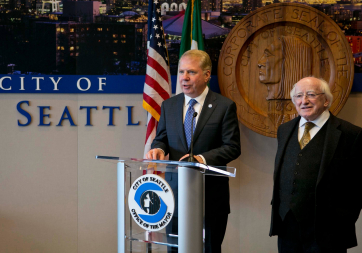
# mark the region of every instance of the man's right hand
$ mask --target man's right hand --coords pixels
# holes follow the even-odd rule
[[[164,153],[161,149],[157,149],[157,148],[155,149],[151,149],[146,155],[146,159],[157,160],[164,160],[165,156],[164,157]]]

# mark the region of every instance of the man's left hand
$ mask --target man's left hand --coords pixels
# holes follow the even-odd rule
[[[194,155],[194,159],[199,163],[204,164],[203,160],[200,156]],[[190,156],[188,155],[190,154],[188,154],[184,155],[183,157],[181,157],[179,161],[180,161]]]

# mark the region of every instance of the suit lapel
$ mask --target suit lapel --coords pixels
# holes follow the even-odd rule
[[[202,130],[210,117],[215,109],[217,105],[217,102],[215,94],[210,90],[209,91],[204,102],[200,116],[197,123],[194,135],[194,144],[202,131]],[[208,106],[211,105],[211,107]]]
[[[290,139],[294,129],[299,122],[300,120],[300,116],[291,121],[288,126],[289,127],[286,127],[283,134],[280,134],[280,138],[278,135],[279,142],[278,140],[278,151],[276,155],[275,165],[274,176],[274,181],[275,181],[279,172],[282,160],[283,155],[285,152],[286,146],[288,142],[289,138]]]
[[[323,153],[319,172],[317,182],[317,186],[327,170],[328,166],[330,163],[335,153],[340,138],[341,132],[338,128],[340,124],[339,119],[334,116],[333,116],[331,112],[329,120],[327,123],[327,131],[325,139],[325,141],[323,149]]]
[[[175,115],[176,115],[175,128],[179,135],[184,150],[188,150],[187,145],[184,129],[183,118],[184,99],[184,95],[183,92],[181,96],[180,94],[176,102],[176,106]]]

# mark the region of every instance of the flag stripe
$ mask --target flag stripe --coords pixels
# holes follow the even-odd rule
[[[160,87],[161,88],[154,89],[158,92],[167,92],[165,93],[170,94],[169,82],[161,77],[158,73],[156,69],[153,68],[149,65],[147,65],[146,76],[148,76],[158,83],[158,87]],[[147,85],[151,86],[150,84]],[[169,98],[169,95],[168,96],[167,98]],[[147,84],[147,79],[146,82]]]
[[[169,67],[163,58],[157,51],[152,48],[149,49],[148,61],[152,58],[152,60],[156,61],[162,68],[163,69],[165,70],[168,75],[169,71]],[[164,79],[167,80],[167,78]],[[148,64],[148,62],[146,63]]]
[[[146,136],[150,136],[153,130],[155,129],[157,122],[154,117],[151,117],[148,123],[147,128]],[[147,144],[148,139],[147,141],[146,139],[145,144]]]
[[[165,100],[160,96],[159,96],[158,92],[151,87],[149,85],[145,84],[144,89],[144,93],[146,93],[149,97],[153,99],[155,103],[157,103],[160,108],[162,104],[162,102]]]
[[[160,114],[161,112],[161,108],[155,101],[155,100],[146,94],[143,94],[143,98],[144,102],[145,102],[153,108],[153,110],[154,110]]]
[[[146,75],[146,79],[145,83],[149,86],[153,88],[163,99],[164,100],[168,99],[169,98],[169,94],[164,90],[158,82],[149,75]]]
[[[157,70],[158,75],[162,77],[165,81],[166,82],[168,82],[168,75],[165,69],[156,61],[151,57],[149,57],[148,60],[147,64],[155,70]]]
[[[156,135],[156,130],[158,123],[155,119],[155,117],[154,119],[150,113],[148,116],[147,126],[146,139],[145,144],[144,157],[145,157],[147,152],[151,149],[151,146],[152,142]]]
[[[159,120],[161,112],[161,109],[155,101],[150,97],[146,94],[144,94],[143,97],[143,108],[147,110],[152,116],[156,118],[157,122]]]
[[[193,28],[194,11],[194,0],[192,0],[191,3],[191,22],[190,37],[190,43],[192,42]]]

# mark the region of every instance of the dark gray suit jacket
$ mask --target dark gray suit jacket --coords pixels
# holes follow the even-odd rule
[[[240,135],[235,103],[229,99],[209,90],[196,126],[194,137],[194,155],[203,155],[208,165],[223,166],[235,159],[240,155]],[[156,136],[151,146],[153,148],[160,148],[165,151],[166,155],[169,154],[169,159],[177,161],[190,151],[187,147],[183,124],[184,93],[181,93],[163,102],[161,108],[161,116],[158,124]],[[207,176],[205,185],[206,197],[206,214],[230,213],[228,179],[226,178]]]
[[[321,158],[317,183],[315,188],[316,198],[314,211],[315,215],[315,219],[314,223],[316,234],[316,240],[321,245],[338,245],[348,248],[356,246],[357,244],[355,229],[355,225],[362,207],[362,167],[360,162],[362,154],[362,129],[330,114],[330,118],[327,122],[327,131],[323,151],[322,160]],[[270,236],[279,234],[281,222],[278,212],[279,201],[276,186],[286,147],[294,129],[299,123],[300,117],[298,117],[280,126],[278,130],[278,148],[275,161],[274,182]]]

